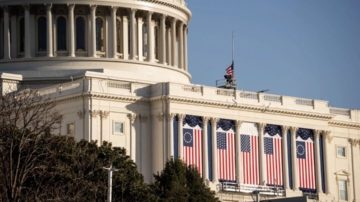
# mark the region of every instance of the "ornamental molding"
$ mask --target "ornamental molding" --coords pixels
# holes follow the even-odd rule
[[[342,121],[329,121],[328,125],[331,126],[339,127],[348,128],[360,129],[360,124],[358,123],[340,122]]]
[[[108,116],[110,112],[108,111],[100,111],[100,116],[102,119],[106,119]]]
[[[172,113],[171,114],[167,114],[166,117],[169,122],[172,122],[174,119],[176,115],[177,114]]]
[[[300,128],[296,127],[290,127],[291,133],[292,136],[296,136],[297,130]]]
[[[148,117],[149,116],[143,115],[139,115],[139,118],[142,123],[145,123],[147,121]]]
[[[283,135],[287,135],[287,133],[290,128],[291,127],[283,125],[281,126],[283,134]]]
[[[83,119],[84,117],[86,112],[83,110],[79,110],[77,113],[77,114],[79,117],[79,119]]]
[[[163,120],[164,114],[163,113],[159,113],[155,115],[154,115],[158,120],[160,122],[164,121]]]
[[[89,113],[91,117],[96,118],[100,113],[100,111],[98,110],[89,110]]]
[[[130,113],[129,115],[128,113],[128,118],[130,119],[131,123],[134,123],[136,119],[137,115],[135,114]]]
[[[261,134],[262,133],[263,135],[264,131],[264,130],[267,124],[265,123],[258,123],[258,128]]]
[[[136,0],[139,1],[148,2],[161,5],[169,7],[174,9],[179,10],[186,13],[190,19],[191,16],[190,11],[188,9],[184,9],[183,7],[178,6],[174,4],[169,3],[164,1],[154,0]],[[185,6],[186,8],[186,5]]]
[[[321,130],[315,129],[313,131],[315,139],[316,138],[318,138],[322,132]]]
[[[182,123],[186,116],[185,114],[177,114],[179,121],[180,122]]]
[[[235,125],[237,129],[241,129],[240,128],[243,122],[242,120],[235,120]]]
[[[349,142],[351,145],[351,146],[355,147],[359,144],[360,144],[359,140],[358,139],[354,139],[350,138],[349,141]]]
[[[218,121],[221,119],[213,117],[212,116],[211,121],[212,126],[216,126]]]

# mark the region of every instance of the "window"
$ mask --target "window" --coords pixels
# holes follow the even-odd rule
[[[47,21],[45,17],[41,17],[39,18],[38,19],[38,51],[46,51],[47,49]]]
[[[346,180],[339,180],[339,192],[340,200],[345,201],[349,200],[347,198],[347,184]]]
[[[79,16],[76,20],[76,50],[80,51],[84,51],[85,49],[85,22],[84,18],[80,17]]]
[[[74,123],[70,123],[68,124],[67,125],[67,134],[74,134]]]
[[[120,134],[124,133],[124,124],[121,122],[114,122],[114,134]]]
[[[57,50],[60,51],[66,51],[67,49],[67,41],[66,24],[66,19],[63,17],[59,17],[57,20]]]
[[[346,157],[345,151],[345,147],[341,146],[338,146],[337,149],[337,153],[338,157]]]
[[[20,40],[20,52],[24,52],[25,42],[25,27],[24,18],[21,18],[19,24]]]
[[[103,22],[101,18],[96,18],[96,51],[103,51],[103,31],[102,33],[103,27]]]

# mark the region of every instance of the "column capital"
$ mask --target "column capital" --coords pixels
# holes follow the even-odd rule
[[[79,119],[83,119],[85,115],[85,111],[83,110],[79,110],[77,113],[77,114],[79,117]]]
[[[258,123],[258,127],[261,132],[263,133],[264,130],[266,125],[268,124],[264,123]]]
[[[172,18],[171,21],[171,23],[176,24],[177,20],[176,18]]]
[[[154,12],[152,11],[148,11],[147,14],[147,16],[152,16]]]
[[[97,7],[97,5],[93,5],[93,4],[89,6],[91,11],[95,11]]]
[[[322,131],[317,129],[314,129],[313,132],[314,132],[314,136],[315,138],[319,138],[320,135]]]
[[[181,122],[185,119],[186,115],[184,114],[177,114],[179,121],[180,122]]]
[[[8,12],[9,10],[9,9],[7,5],[3,6],[0,7],[2,8],[4,12]]]
[[[136,119],[137,115],[132,113],[130,113],[129,115],[128,113],[128,118],[129,118],[131,123],[134,123]]]
[[[350,138],[349,140],[349,144],[350,143],[352,147],[356,147],[359,143],[359,140]]]
[[[235,123],[236,128],[240,128],[243,122],[244,121],[238,120],[236,120]]]
[[[212,126],[216,125],[219,120],[219,118],[212,117],[211,120]]]
[[[296,136],[296,133],[298,129],[298,127],[290,127],[291,133],[292,136]]]
[[[67,4],[69,12],[70,11],[74,11],[75,5],[76,4]]]
[[[46,8],[47,11],[51,11],[52,7],[52,4],[44,4]]]
[[[167,114],[166,117],[169,122],[172,122],[174,119],[176,115],[177,114],[172,113],[171,114]]]
[[[281,126],[283,134],[287,134],[285,133],[291,128],[288,126],[281,125],[283,126]]]
[[[144,123],[145,122],[147,121],[148,117],[149,116],[143,115],[139,115],[139,117],[140,121]]]
[[[116,6],[111,6],[110,9],[111,11],[116,13],[118,9],[118,7]]]
[[[129,10],[131,14],[135,14],[137,10],[136,8],[131,8],[127,9]]]
[[[206,125],[211,118],[209,117],[204,117],[206,116],[202,117],[203,123],[204,125],[206,122]]]
[[[99,111],[97,110],[89,110],[89,115],[94,118],[98,116],[99,115]]]
[[[104,119],[106,119],[108,117],[109,113],[109,111],[100,111],[100,117]]]
[[[161,122],[163,121],[164,114],[163,113],[159,113],[154,116],[159,120],[157,121]]]
[[[28,4],[24,4],[22,5],[25,11],[29,11],[30,9],[30,5]]]
[[[161,20],[165,21],[167,17],[168,16],[164,14],[161,16]]]
[[[331,142],[333,138],[334,137],[330,135],[331,133],[331,131],[323,131],[323,133],[325,137],[328,141],[328,143],[332,143]]]

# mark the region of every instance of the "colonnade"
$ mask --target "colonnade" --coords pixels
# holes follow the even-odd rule
[[[283,181],[284,189],[289,190],[291,186],[293,191],[300,191],[299,175],[297,167],[296,135],[298,127],[282,126],[282,159]],[[216,184],[218,180],[217,149],[217,140],[216,129],[219,118],[209,117],[202,117],[203,121],[203,138],[202,142],[203,164],[203,170],[202,171],[204,179],[208,179],[209,174],[208,151],[208,125],[211,121],[212,163],[212,181]],[[323,192],[321,180],[321,175],[320,150],[319,145],[320,141],[319,136],[323,135],[322,142],[324,146],[324,154],[329,153],[327,144],[330,144],[331,139],[330,131],[314,130],[315,168],[315,186],[318,194],[322,194]],[[264,123],[257,123],[259,135],[259,168],[260,182],[264,182],[267,178],[266,159],[264,152],[264,131],[266,124]],[[239,120],[235,120],[236,136],[235,148],[236,162],[235,167],[238,184],[244,180],[241,179],[243,171],[240,159],[241,155],[240,129],[243,121]],[[183,159],[183,120],[185,119],[185,115],[181,114],[177,114],[178,120],[178,157]],[[325,182],[325,193],[329,195],[329,189],[330,185],[329,183],[330,173],[326,170],[328,169],[330,160],[327,154],[324,156]],[[171,114],[167,124],[169,125],[169,138],[174,136],[174,133],[172,129],[173,119],[175,115]],[[168,158],[174,155],[174,144],[171,138],[170,138],[168,151],[170,151]],[[291,153],[289,154],[287,149],[288,137],[287,135],[290,130],[291,136]],[[289,173],[290,169],[292,170],[292,183],[290,186]],[[290,163],[291,168],[289,168],[288,156],[291,155],[292,162]]]
[[[3,45],[2,55],[5,60],[23,57],[26,58],[41,57],[58,57],[62,56],[75,57],[96,57],[143,61],[165,65],[178,68],[187,71],[187,23],[173,17],[164,14],[130,8],[123,8],[114,6],[88,5],[89,15],[75,13],[77,5],[73,4],[66,5],[68,12],[62,11],[60,14],[53,11],[55,7],[59,5],[46,4],[45,6],[41,5],[25,5],[16,7],[24,10],[24,15],[20,16],[9,11],[16,6],[2,6],[3,15],[2,24],[2,34],[1,45]],[[34,41],[38,41],[39,33],[39,24],[36,19],[39,15],[35,16],[29,9],[33,6],[44,7],[46,14],[42,14],[46,19],[46,51],[40,49]],[[83,39],[86,45],[86,50],[77,48],[77,32],[81,32],[75,20],[80,16],[85,16],[85,31]],[[56,19],[60,16],[66,19],[66,36],[59,36],[58,25]],[[59,37],[66,37],[66,50],[57,50]],[[24,33],[20,33],[21,29],[15,29],[19,27],[19,18],[24,18],[25,22]],[[99,8],[110,11],[110,16],[106,15],[106,11],[100,17],[98,13]],[[20,41],[25,40],[24,47],[19,48]],[[97,22],[98,18],[102,20],[101,24]],[[19,38],[24,34],[24,39]],[[24,48],[24,52],[19,50]],[[102,47],[100,50],[97,45]],[[85,5],[79,5],[83,8]],[[13,35],[15,39],[11,39]]]

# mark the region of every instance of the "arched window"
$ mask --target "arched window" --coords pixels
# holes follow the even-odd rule
[[[78,17],[76,20],[76,50],[80,51],[84,51],[85,49],[85,21],[83,17]]]
[[[96,51],[103,51],[103,30],[102,32],[103,28],[103,22],[101,18],[96,18]]]
[[[20,41],[20,52],[24,52],[25,44],[25,25],[24,18],[21,18],[19,24],[19,31],[20,37],[19,35],[20,39],[19,39]]]
[[[121,33],[120,35],[121,31],[120,33],[121,29],[120,31],[121,27],[121,23],[120,20],[117,20],[116,23],[116,28],[117,32],[116,30],[117,36],[117,52],[120,53],[121,51]]]
[[[63,17],[59,17],[57,20],[57,50],[60,51],[66,51],[67,49],[67,42],[66,23],[66,19]]]
[[[42,17],[38,18],[38,51],[47,51],[47,21],[45,17]]]

